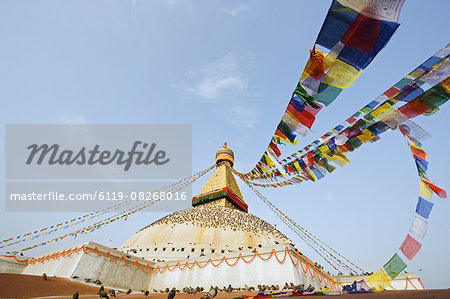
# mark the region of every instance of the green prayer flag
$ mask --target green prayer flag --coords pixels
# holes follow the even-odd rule
[[[295,90],[294,89],[294,94],[296,95],[305,102],[306,102],[314,108],[317,109],[321,108],[315,102],[313,97],[309,95],[306,91],[301,85],[299,82],[298,84]]]
[[[414,80],[410,78],[404,78],[399,81],[399,82],[394,85],[398,90],[400,90]]]
[[[448,101],[450,95],[446,91],[440,83],[439,83],[432,88],[425,92],[417,98],[418,101],[423,104],[431,110],[440,106],[446,102]]]
[[[324,165],[328,172],[330,173],[336,169],[337,168],[330,164],[329,165],[329,161],[324,157],[322,157],[321,161]]]
[[[348,139],[346,143],[350,148],[352,151],[357,148],[363,144],[358,138],[354,137],[349,139]]]
[[[407,267],[407,265],[396,252],[394,255],[383,267],[387,274],[393,279],[402,271]]]
[[[317,93],[313,95],[313,98],[317,101],[327,106],[333,102],[343,89],[323,83],[320,83],[319,88]]]
[[[378,120],[376,118],[369,114],[367,114],[362,118],[369,124],[373,124],[377,122]]]
[[[372,111],[374,109],[372,109],[368,106],[367,105],[360,110],[359,111],[359,112],[364,113],[368,113]]]

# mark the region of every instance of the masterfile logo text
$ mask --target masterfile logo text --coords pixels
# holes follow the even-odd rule
[[[191,175],[192,140],[191,125],[62,125],[40,125],[6,125],[6,179],[152,179],[159,180],[174,179]]]
[[[15,124],[5,126],[5,207],[7,211],[69,211],[73,212],[102,210],[106,207],[129,212],[146,211],[166,212],[190,207],[191,189],[188,182],[192,172],[192,125],[48,125],[44,124],[28,125]]]

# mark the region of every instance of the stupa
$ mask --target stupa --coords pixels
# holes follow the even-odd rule
[[[193,208],[176,212],[160,219],[142,229],[123,244],[120,250],[154,261],[166,261],[204,256],[208,254],[238,253],[243,251],[271,247],[278,244],[287,244],[292,243],[289,239],[270,224],[259,218],[248,213],[248,206],[244,201],[240,190],[230,169],[234,163],[234,152],[225,145],[216,152],[216,168],[211,176],[200,190],[199,194],[192,199]]]
[[[89,242],[65,249],[32,258],[25,263],[20,261],[24,257],[16,256],[0,260],[0,272],[56,276],[68,278],[83,282],[100,281],[105,287],[124,290],[159,291],[174,287],[181,290],[185,287],[201,287],[208,289],[211,285],[223,287],[231,284],[234,288],[253,287],[260,285],[267,285],[282,288],[286,283],[296,285],[313,286],[316,290],[326,286],[335,289],[340,289],[342,284],[365,278],[354,276],[331,276],[305,257],[286,236],[264,220],[248,213],[248,207],[244,200],[231,170],[234,164],[234,153],[226,144],[216,152],[215,171],[200,190],[199,194],[192,199],[192,208],[176,212],[162,218],[145,227],[131,237],[117,250],[93,242]],[[411,289],[421,285],[420,279],[412,273],[399,275],[388,289]]]
[[[162,218],[145,227],[129,238],[121,247],[121,251],[156,263],[156,267],[174,269],[174,273],[166,270],[154,276],[150,284],[155,288],[192,286],[229,285],[240,287],[246,285],[255,287],[259,284],[278,285],[282,287],[284,283],[305,284],[320,288],[326,284],[324,279],[318,279],[317,274],[325,275],[302,255],[295,247],[291,240],[273,226],[260,218],[248,213],[248,206],[245,202],[231,169],[234,164],[234,152],[225,144],[216,152],[215,163],[216,169],[192,201],[192,208],[176,212]],[[310,268],[305,274],[297,260],[303,263],[303,267]],[[190,270],[175,265],[187,265],[193,265]],[[201,268],[195,265],[207,265]],[[212,264],[222,263],[217,267]]]

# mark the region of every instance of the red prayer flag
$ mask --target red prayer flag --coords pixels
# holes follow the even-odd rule
[[[269,145],[269,146],[273,151],[277,157],[281,156],[281,152],[277,146],[273,143],[271,142]]]
[[[415,99],[400,107],[398,110],[403,114],[409,118],[412,118],[422,114],[430,109],[426,106]]]
[[[400,249],[406,257],[410,260],[415,256],[422,246],[423,245],[414,239],[408,234],[404,241],[400,247]]]
[[[304,112],[305,111],[306,111],[310,113],[314,116],[323,108],[323,105],[319,104],[321,103],[315,102],[315,104],[320,107],[319,108],[315,108],[311,106],[308,102],[305,102]]]
[[[418,157],[424,160],[426,160],[426,152],[423,150],[412,146],[410,147],[413,154],[413,155]]]
[[[350,124],[351,124],[357,120],[352,116],[350,117],[345,121]]]
[[[393,86],[391,87],[385,92],[384,91],[384,95],[388,97],[389,98],[393,97],[395,95],[399,92],[399,88],[398,90],[397,88]]]
[[[420,180],[430,187],[430,189],[434,192],[441,198],[447,198],[446,191],[438,187],[431,183],[424,180]]]
[[[379,33],[380,25],[380,20],[368,17],[360,13],[356,17],[350,25],[345,33],[342,37],[341,42],[347,46],[356,49],[365,53],[367,53],[373,48],[377,41]]]
[[[311,128],[312,124],[314,123],[315,119],[314,115],[313,115],[309,112],[305,110],[301,111],[298,111],[293,105],[289,104],[287,109],[298,121],[304,125],[309,128]]]
[[[309,167],[313,165],[314,163],[314,157],[312,152],[308,152],[307,155],[308,165]]]

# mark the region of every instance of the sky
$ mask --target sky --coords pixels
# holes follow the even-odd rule
[[[235,170],[248,172],[262,155],[289,101],[330,5],[332,1],[212,1],[208,0],[58,1],[0,1],[0,78],[1,124],[59,124],[68,123],[103,124],[193,124],[192,171],[197,172],[213,165],[216,150],[226,141],[235,154]],[[376,271],[386,263],[403,241],[413,220],[418,188],[418,178],[410,150],[399,131],[391,131],[382,135],[380,141],[365,145],[347,156],[352,162],[320,180],[283,188],[259,190],[298,223],[368,272]],[[310,134],[293,147],[286,148],[284,152],[290,154],[319,137],[375,98],[448,43],[450,2],[444,0],[428,1],[410,0],[404,4],[399,21],[401,25],[387,45],[349,88],[345,89],[331,105],[320,112]],[[447,199],[438,199],[432,212],[422,248],[406,269],[419,275],[426,288],[450,288],[450,219],[450,205]],[[429,175],[437,185],[450,191],[447,131],[450,115],[450,107],[447,103],[437,114],[413,120],[434,136],[422,143],[428,154]],[[25,253],[31,256],[69,247],[91,240],[110,247],[118,247],[139,229],[162,217],[166,213],[140,213],[88,235],[51,244]],[[7,213],[2,203],[0,210],[0,239],[5,239],[79,216],[79,213]],[[331,271],[330,267],[280,221],[240,180],[240,188],[251,213],[273,224],[295,242],[302,252]],[[193,184],[193,194],[199,191],[205,178]],[[4,158],[0,162],[1,180],[5,181]],[[4,132],[3,128],[0,154],[4,157]],[[0,197],[4,203],[4,184],[0,184]]]

